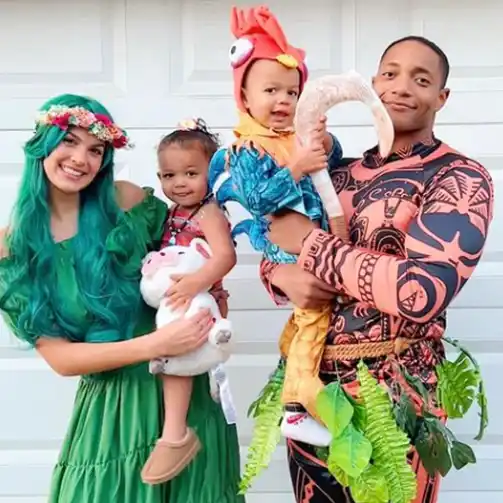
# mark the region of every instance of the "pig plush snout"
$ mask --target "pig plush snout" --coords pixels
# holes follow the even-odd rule
[[[142,267],[142,275],[151,275],[156,273],[160,268],[165,267],[175,267],[179,264],[182,252],[176,251],[167,251],[163,250],[152,254],[146,259]]]

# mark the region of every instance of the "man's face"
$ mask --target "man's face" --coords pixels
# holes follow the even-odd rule
[[[436,113],[444,106],[449,94],[449,90],[444,88],[443,83],[444,75],[440,58],[432,49],[417,41],[404,41],[392,47],[384,56],[379,66],[378,73],[373,80],[374,89],[384,104],[393,122],[396,133],[410,133],[428,129],[432,130]]]

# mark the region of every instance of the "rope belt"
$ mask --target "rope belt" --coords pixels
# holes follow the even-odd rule
[[[409,339],[397,337],[396,339],[388,341],[351,344],[327,345],[324,350],[323,358],[327,360],[338,361],[357,360],[365,358],[375,358],[392,355],[399,355],[405,351],[411,346],[423,340],[424,339]]]

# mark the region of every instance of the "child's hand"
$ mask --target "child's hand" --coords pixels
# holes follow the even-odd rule
[[[299,180],[305,175],[327,168],[328,164],[327,155],[321,141],[317,141],[316,144],[307,146],[298,146],[290,164],[290,170],[294,179]]]
[[[326,153],[328,154],[332,151],[333,145],[333,138],[327,130],[327,116],[322,116],[319,120],[317,125],[313,131],[311,138],[311,145],[317,145],[321,144]]]
[[[327,132],[326,126],[327,118],[326,116],[321,116],[318,121],[311,133],[310,138],[310,144],[318,148],[318,147],[323,144],[324,139]]]
[[[302,176],[327,168],[328,164],[327,152],[330,152],[332,145],[332,139],[326,129],[327,116],[322,116],[310,134],[309,145],[298,145],[291,162],[290,169],[295,179],[299,180]]]
[[[167,303],[175,310],[186,310],[195,296],[200,292],[201,288],[199,282],[193,275],[173,275],[169,278],[175,283],[167,290],[166,295]]]
[[[332,135],[328,132],[327,127],[327,123],[326,125],[327,119],[324,115],[320,120],[320,126],[319,130],[322,137],[322,144],[325,151],[327,155],[332,152],[333,146],[334,141]]]

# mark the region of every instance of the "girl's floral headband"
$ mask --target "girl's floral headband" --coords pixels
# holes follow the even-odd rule
[[[219,136],[216,134],[211,132],[206,123],[202,118],[191,118],[180,121],[177,125],[176,128],[177,131],[193,131],[197,132],[202,133],[207,136],[213,141],[217,144],[219,144]]]
[[[65,131],[71,126],[81,127],[86,129],[98,139],[110,144],[116,149],[133,147],[125,131],[112,122],[110,118],[102,114],[95,114],[82,107],[70,107],[58,105],[53,105],[49,109],[38,112],[36,119],[36,125],[49,125],[56,126]]]
[[[204,133],[208,133],[208,129],[206,124],[204,120],[200,118],[191,118],[182,120],[178,123],[176,129],[180,130],[189,131],[199,131]]]

